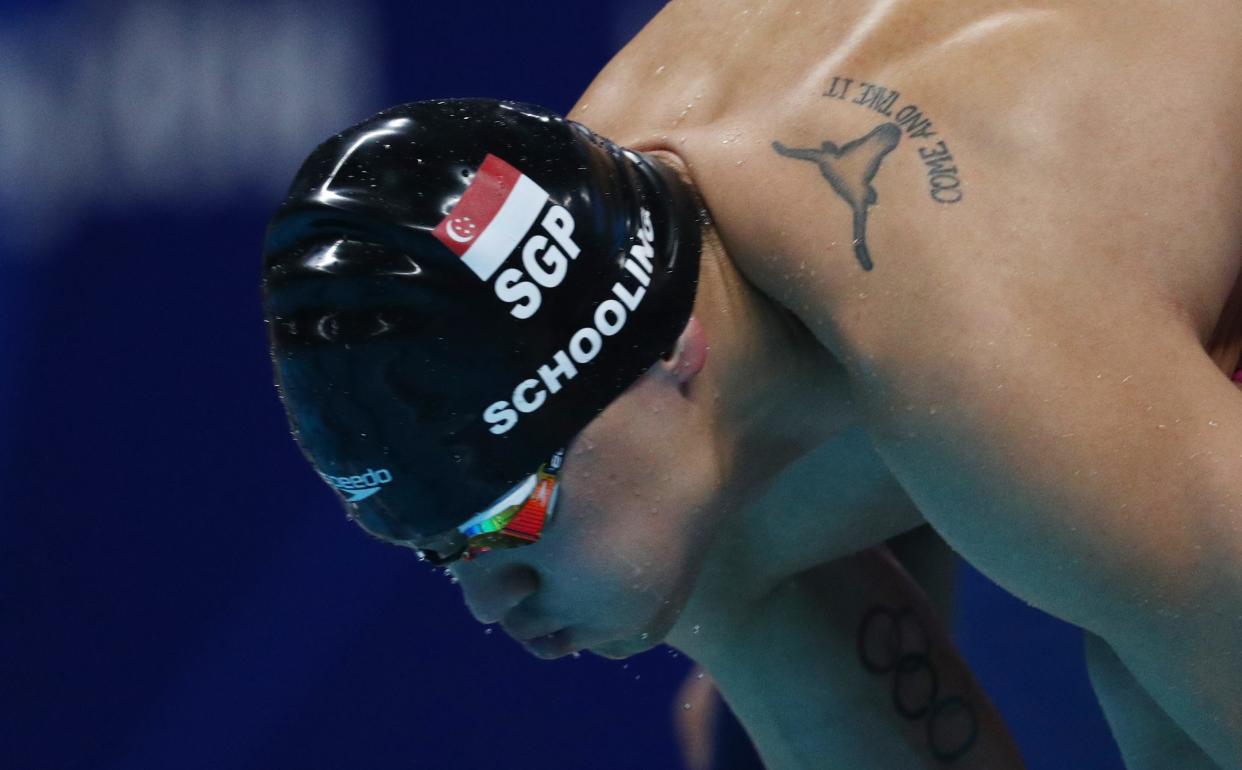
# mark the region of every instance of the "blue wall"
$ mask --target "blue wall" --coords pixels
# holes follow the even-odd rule
[[[262,0],[203,2],[0,2],[0,325],[0,489],[7,504],[0,514],[0,767],[13,768],[673,768],[679,766],[671,728],[672,696],[690,662],[664,648],[622,663],[584,656],[550,663],[534,660],[501,633],[487,634],[466,612],[456,588],[402,551],[376,545],[346,523],[333,496],[305,464],[291,440],[271,383],[258,302],[258,253],[264,223],[303,156],[324,137],[392,103],[442,96],[490,96],[529,100],[564,112],[609,58],[661,5],[651,0],[525,4],[494,1],[463,6],[374,0],[349,3]],[[1087,685],[1076,632],[1028,608],[965,569],[959,633],[964,651],[1009,719],[1034,768],[1120,767]]]

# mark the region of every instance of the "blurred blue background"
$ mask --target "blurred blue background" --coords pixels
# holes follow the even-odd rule
[[[404,551],[375,544],[346,522],[333,493],[311,472],[291,440],[271,382],[257,288],[261,231],[301,160],[318,141],[390,104],[434,97],[485,96],[527,100],[566,112],[603,64],[663,5],[655,0],[449,4],[373,1],[0,2],[0,398],[0,768],[679,768],[672,724],[675,691],[692,664],[665,647],[621,663],[585,655],[548,663],[532,658],[499,631],[490,635],[469,616],[454,586]],[[1121,763],[1087,684],[1079,632],[1020,603],[963,565],[956,633],[964,653],[1006,717],[1032,768],[1119,768]]]

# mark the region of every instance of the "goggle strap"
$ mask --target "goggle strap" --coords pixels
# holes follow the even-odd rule
[[[541,473],[535,491],[504,529],[504,533],[531,542],[537,541],[546,520],[549,504],[555,496],[556,479]]]
[[[511,490],[500,497],[489,507],[458,527],[459,531],[464,533],[497,516],[505,509],[518,504],[534,492],[537,487],[538,479],[538,474],[534,474],[518,484]]]

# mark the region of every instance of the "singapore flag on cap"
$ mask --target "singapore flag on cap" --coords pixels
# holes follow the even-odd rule
[[[482,280],[489,280],[531,229],[548,198],[547,192],[532,180],[503,160],[489,153],[465,193],[447,217],[438,224],[432,233],[451,250]]]

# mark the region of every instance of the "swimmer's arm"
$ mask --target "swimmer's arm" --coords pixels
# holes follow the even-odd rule
[[[769,682],[752,682],[727,669],[716,672],[723,691],[769,767],[944,767],[1018,770],[1024,763],[1003,719],[955,647],[947,625],[923,590],[883,544],[796,574],[770,595],[754,616],[756,636],[748,642],[771,660],[796,661],[797,674],[774,695]],[[773,698],[798,703],[794,713],[765,702]],[[741,669],[752,668],[742,656],[738,658]]]
[[[1127,669],[1106,641],[1088,631],[1083,632],[1085,660],[1091,684],[1128,770],[1165,770],[1170,767],[1179,770],[1219,770],[1219,765],[1211,760],[1160,707]]]
[[[1225,767],[1242,767],[1242,656],[1237,652],[1242,626],[1242,398],[1187,333],[1136,317],[1103,326],[1076,323],[1074,307],[1055,313],[1021,312],[1022,299],[1013,299],[979,320],[990,334],[965,336],[960,345],[943,345],[932,355],[904,348],[901,367],[878,357],[857,381],[876,448],[923,513],[960,554],[1012,593],[1107,640],[1131,672],[1196,742]]]

